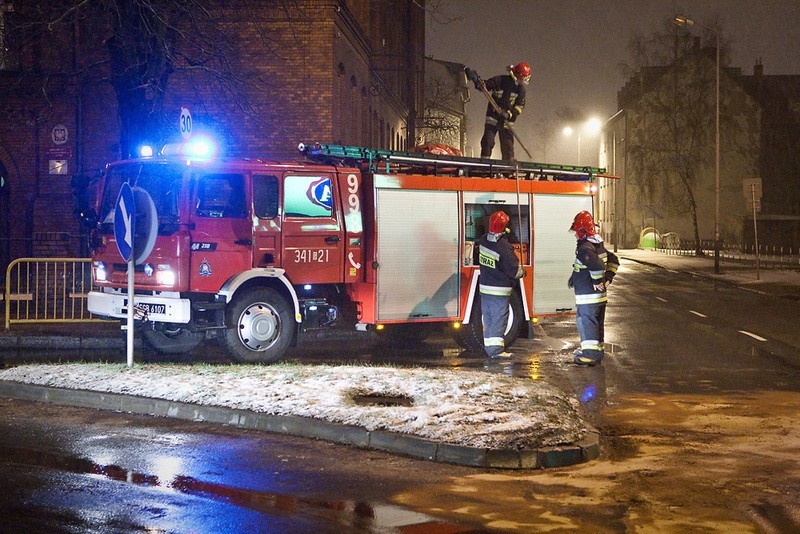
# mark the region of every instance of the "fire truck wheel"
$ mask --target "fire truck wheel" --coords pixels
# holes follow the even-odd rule
[[[288,302],[276,291],[269,288],[256,288],[247,291],[235,299],[228,311],[227,327],[223,339],[224,344],[233,359],[241,363],[271,363],[280,359],[291,345],[293,334],[293,314]]]
[[[474,299],[470,322],[462,325],[460,329],[454,331],[454,338],[457,343],[469,352],[480,353],[485,353],[485,348],[483,342],[483,329],[480,299],[479,295],[475,295],[478,297]],[[504,343],[507,348],[511,346],[517,339],[524,320],[524,312],[520,295],[517,293],[512,293],[509,305],[509,317],[504,336]]]
[[[204,334],[201,332],[192,332],[184,328],[178,327],[172,329],[166,328],[162,330],[157,330],[147,329],[142,331],[142,338],[146,345],[161,354],[180,354],[190,352],[204,340]]]

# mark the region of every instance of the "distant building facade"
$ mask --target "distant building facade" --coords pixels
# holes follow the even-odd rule
[[[743,88],[755,99],[761,108],[759,139],[761,149],[759,155],[757,176],[762,179],[761,213],[757,214],[759,242],[772,247],[781,247],[799,250],[800,244],[800,75],[765,75],[763,65],[756,64],[752,76],[742,76],[740,80]],[[754,230],[749,212],[744,229],[744,240],[749,244],[754,242]]]
[[[299,142],[337,143],[402,150],[413,144],[424,103],[424,2],[417,0],[375,2],[368,0],[267,0],[263,2],[232,2],[225,5],[224,28],[234,39],[237,61],[253,67],[267,83],[247,87],[248,112],[228,95],[216,93],[201,71],[171,75],[164,99],[166,110],[173,109],[176,134],[181,106],[189,108],[197,125],[210,125],[224,137],[226,155],[287,157],[295,154]],[[14,258],[29,256],[78,256],[82,251],[80,231],[72,213],[71,177],[76,174],[98,175],[106,163],[128,156],[120,151],[120,129],[116,97],[109,80],[109,58],[101,36],[85,29],[80,21],[55,27],[34,46],[16,46],[18,36],[11,31],[25,14],[0,0],[0,157],[0,272]]]
[[[713,243],[716,214],[715,128],[716,82],[715,48],[700,48],[698,41],[694,50],[677,60],[674,66],[641,68],[618,93],[619,111],[606,122],[601,145],[600,163],[621,180],[601,180],[598,204],[599,219],[605,238],[621,247],[639,246],[642,230],[654,227],[660,235],[671,234],[671,244],[681,243],[684,248],[693,246],[696,234],[702,242]],[[720,71],[720,127],[719,216],[720,238],[723,244],[736,245],[744,243],[748,225],[752,228],[752,215],[747,214],[743,191],[743,180],[761,176],[764,181],[764,211],[777,208],[774,202],[767,203],[767,189],[774,187],[775,180],[765,173],[764,161],[772,161],[785,170],[790,161],[797,158],[768,137],[775,121],[768,109],[783,97],[759,95],[752,88],[757,85],[753,77],[742,75],[739,68],[722,67]],[[794,188],[798,188],[800,177],[794,173]],[[692,214],[692,206],[696,214],[696,227]]]

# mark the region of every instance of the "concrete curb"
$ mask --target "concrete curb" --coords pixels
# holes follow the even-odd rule
[[[5,350],[56,349],[61,350],[90,350],[104,349],[125,350],[125,340],[120,338],[85,335],[74,336],[45,334],[29,334],[6,331],[0,334],[0,351]],[[133,342],[135,348],[141,348],[141,340],[137,339]]]
[[[582,441],[572,445],[523,450],[501,449],[485,449],[441,443],[408,435],[384,431],[369,431],[364,428],[297,416],[281,416],[216,406],[203,406],[167,400],[92,391],[57,388],[4,381],[0,381],[0,396],[14,399],[172,418],[220,424],[316,439],[363,448],[375,449],[426,460],[476,467],[507,469],[530,469],[568,466],[596,459],[600,456],[599,432],[593,427]]]

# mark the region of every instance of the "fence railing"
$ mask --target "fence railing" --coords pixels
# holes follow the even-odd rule
[[[724,244],[720,249],[720,258],[729,262],[740,263],[744,265],[755,264],[758,251],[758,261],[763,268],[800,270],[800,247],[760,246],[756,252],[754,245]],[[657,249],[667,254],[694,256],[698,248],[693,242],[682,241],[680,245],[664,244]],[[702,240],[699,248],[707,257],[714,257],[714,244],[713,240],[706,241]]]
[[[2,295],[4,305],[5,330],[13,323],[45,323],[102,321],[90,314],[87,307],[87,296],[92,287],[91,260],[87,258],[19,258],[11,262],[7,267],[5,281],[5,289]]]

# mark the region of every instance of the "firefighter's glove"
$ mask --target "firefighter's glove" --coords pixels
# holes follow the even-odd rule
[[[468,81],[472,82],[477,90],[482,90],[482,82],[478,75],[476,71],[473,70],[468,67],[464,67],[465,74]]]
[[[606,289],[606,285],[605,281],[600,283],[596,284],[593,285],[594,290],[597,292],[604,292]]]
[[[568,288],[572,289],[574,286],[573,276],[571,275],[568,280],[567,284]]]
[[[511,111],[509,110],[505,110],[503,113],[503,118],[507,120],[509,120],[513,118],[513,115]]]

